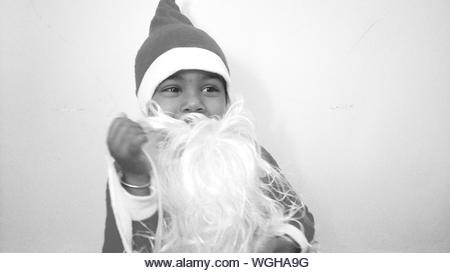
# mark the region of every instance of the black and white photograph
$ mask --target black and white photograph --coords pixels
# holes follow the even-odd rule
[[[303,253],[450,253],[450,0],[317,1],[295,0],[149,0],[115,1],[0,0],[0,253],[150,253]]]

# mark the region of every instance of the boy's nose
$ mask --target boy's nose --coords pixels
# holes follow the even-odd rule
[[[199,96],[195,94],[189,94],[191,95],[187,95],[185,100],[182,106],[182,110],[181,108],[182,113],[191,113],[196,112],[205,114],[205,107]]]

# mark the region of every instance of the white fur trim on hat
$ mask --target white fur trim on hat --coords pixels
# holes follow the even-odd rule
[[[228,94],[229,94],[231,84],[229,72],[225,64],[219,56],[211,51],[202,48],[194,47],[177,47],[169,50],[160,55],[149,67],[145,73],[137,93],[138,104],[142,112],[146,115],[148,114],[147,105],[151,99],[157,86],[168,77],[181,70],[186,70],[191,69],[207,71],[221,75],[224,79],[226,81]]]

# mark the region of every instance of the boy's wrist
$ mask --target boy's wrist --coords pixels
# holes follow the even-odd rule
[[[122,186],[126,190],[131,194],[138,196],[143,196],[150,195],[150,177],[149,175],[145,175],[127,174],[124,173],[121,178],[121,182]]]
[[[123,181],[125,185],[130,185],[131,188],[139,188],[150,187],[150,176],[147,174],[139,174],[123,172],[121,177],[122,183]]]
[[[121,183],[121,186],[131,194],[139,196],[143,196],[150,195],[150,187],[151,183],[149,174],[137,174],[124,171],[121,168],[116,162],[115,167]]]

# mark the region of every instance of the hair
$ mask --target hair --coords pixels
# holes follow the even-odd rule
[[[164,136],[158,147],[157,152],[150,155],[146,153],[152,165],[152,182],[158,196],[159,218],[154,247],[154,252],[255,252],[270,238],[278,235],[279,227],[295,220],[294,215],[303,209],[302,205],[291,200],[297,199],[295,194],[277,168],[273,166],[262,157],[261,148],[256,141],[253,124],[243,112],[242,101],[232,104],[222,118],[216,117],[210,118],[198,113],[185,114],[180,120],[167,116],[154,101],[150,103],[151,116],[145,119],[142,124],[146,131],[157,131]]]

